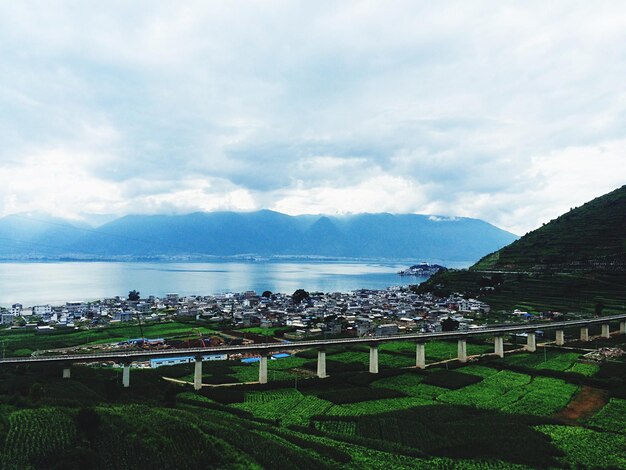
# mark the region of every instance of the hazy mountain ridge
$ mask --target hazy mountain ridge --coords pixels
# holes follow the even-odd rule
[[[227,257],[240,255],[269,256],[308,256],[317,257],[469,260],[476,259],[514,240],[516,236],[478,219],[464,218],[440,218],[426,215],[404,214],[360,214],[344,216],[291,216],[267,210],[247,213],[227,212],[198,212],[185,215],[129,215],[95,228],[80,226],[58,219],[32,219],[22,216],[8,216],[0,220],[0,257],[7,258],[70,257],[102,259],[109,257],[141,258],[159,256],[200,255]]]

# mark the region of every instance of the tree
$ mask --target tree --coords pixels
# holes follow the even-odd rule
[[[262,297],[266,298],[270,298],[272,296],[272,292],[268,290],[267,290],[262,293]]]
[[[604,303],[600,301],[597,301],[594,308],[595,314],[597,316],[601,316],[605,306],[604,307]]]
[[[292,297],[292,301],[297,304],[298,304],[305,300],[309,298],[309,293],[303,289],[298,289],[293,293]]]
[[[453,331],[457,330],[459,326],[459,322],[449,317],[441,321],[442,331]]]
[[[42,398],[44,394],[44,390],[41,384],[36,382],[30,387],[30,391],[29,394],[33,401],[37,402]]]
[[[129,291],[128,298],[128,300],[133,301],[139,301],[140,299],[140,292],[135,290],[131,290],[133,291]]]
[[[100,423],[100,417],[96,411],[92,408],[88,407],[84,407],[79,410],[75,418],[77,430],[79,431],[79,434],[83,435],[91,441],[96,434]]]

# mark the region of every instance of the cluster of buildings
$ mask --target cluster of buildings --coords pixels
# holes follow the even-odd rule
[[[459,322],[454,326],[460,329],[468,329],[476,326],[474,322],[489,311],[489,305],[476,300],[453,296],[438,299],[430,294],[416,294],[407,287],[393,287],[383,290],[371,290],[363,289],[347,293],[307,293],[303,296],[266,292],[259,294],[253,291],[205,296],[180,296],[176,294],[168,294],[160,299],[153,296],[138,300],[130,300],[118,297],[91,302],[67,302],[61,306],[39,305],[25,308],[20,304],[15,304],[9,309],[0,309],[0,319],[4,325],[45,329],[50,328],[114,324],[139,319],[145,321],[189,317],[227,325],[232,328],[245,327],[289,327],[285,337],[291,339],[345,335],[357,336],[398,334],[405,332],[427,332],[440,331],[445,320]]]

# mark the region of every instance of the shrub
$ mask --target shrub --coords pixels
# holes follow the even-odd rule
[[[83,435],[89,439],[93,438],[97,432],[100,424],[100,417],[93,408],[81,408],[78,412],[75,419],[77,432],[82,435]]]
[[[206,397],[223,404],[243,403],[245,399],[245,393],[241,390],[237,388],[233,387],[218,387],[214,388],[203,388],[200,392],[200,394]]]
[[[477,375],[467,374],[451,370],[439,370],[427,376],[422,383],[454,390],[462,388],[466,386],[480,382],[484,379]]]

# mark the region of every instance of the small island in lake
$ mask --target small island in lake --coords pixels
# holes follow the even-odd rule
[[[401,276],[431,276],[438,272],[442,270],[446,270],[445,266],[423,262],[411,266],[407,269],[397,273]]]

